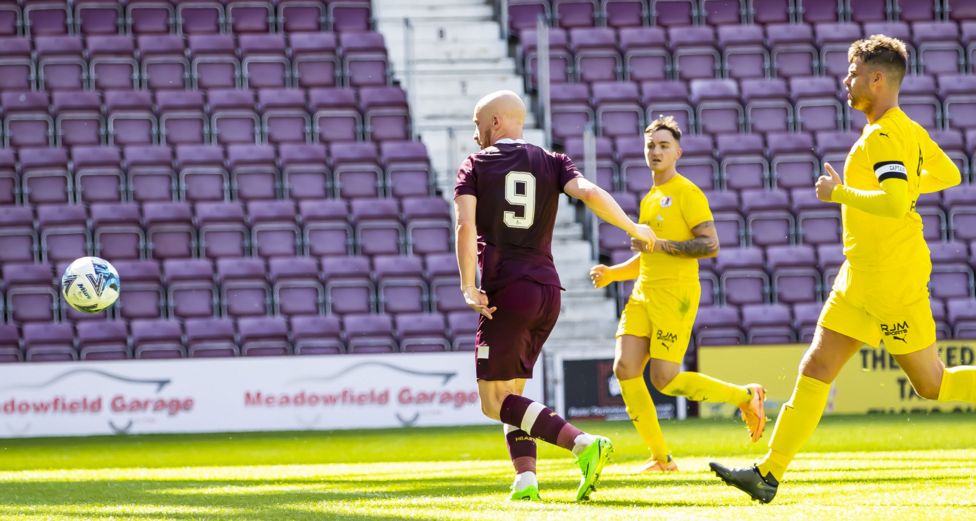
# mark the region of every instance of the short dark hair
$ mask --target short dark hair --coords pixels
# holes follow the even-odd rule
[[[864,39],[858,40],[852,43],[849,49],[848,56],[849,62],[853,63],[855,59],[861,59],[864,64],[881,67],[892,73],[892,77],[896,84],[900,84],[907,70],[908,54],[905,44],[900,39],[877,34]]]
[[[669,115],[661,115],[649,124],[644,131],[645,135],[649,136],[659,130],[668,130],[679,144],[682,134],[680,127],[674,117]]]

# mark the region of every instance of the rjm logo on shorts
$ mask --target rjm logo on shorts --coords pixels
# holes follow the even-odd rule
[[[884,336],[889,336],[896,340],[906,342],[904,337],[908,334],[909,328],[907,321],[890,324],[881,324],[881,330]]]

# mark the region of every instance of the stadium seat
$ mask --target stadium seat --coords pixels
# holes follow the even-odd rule
[[[742,308],[742,326],[746,333],[746,342],[751,345],[772,344],[791,344],[796,342],[796,335],[791,325],[791,316],[790,309],[786,304],[772,303],[774,304],[746,305]]]
[[[434,254],[427,256],[426,263],[427,276],[431,286],[432,306],[435,310],[446,314],[457,311],[470,311],[460,291],[460,281],[457,269],[456,257],[452,254]]]
[[[99,145],[106,129],[101,112],[101,105],[99,93],[86,91],[55,91],[52,95],[51,113],[55,114],[54,120],[55,144],[62,146],[88,145],[90,146]]]
[[[400,350],[404,352],[431,352],[450,351],[451,343],[445,334],[446,330],[444,316],[438,313],[410,313],[396,316],[395,320],[397,336],[399,340]]]
[[[808,77],[816,75],[820,68],[819,57],[819,52],[814,45],[814,40],[811,26],[803,23],[774,23],[766,26],[766,42],[771,51],[772,65],[775,76],[787,78],[798,77]]]
[[[816,45],[819,49],[819,58],[821,65],[821,72],[826,76],[832,78],[842,78],[846,76],[849,68],[848,51],[852,42],[872,33],[862,32],[862,27],[858,23],[844,22],[837,23],[833,22],[815,23],[814,28]],[[854,6],[860,6],[867,2],[878,2],[878,0],[860,0]],[[864,20],[870,22],[884,22],[884,18],[877,20]],[[883,9],[886,0],[880,0]]]
[[[245,317],[237,319],[237,331],[242,356],[284,356],[292,353],[292,348],[289,342],[287,321],[284,317],[274,316],[257,316],[253,317]]]
[[[261,89],[258,93],[258,101],[257,108],[261,115],[261,126],[267,142],[272,144],[291,143],[306,143],[311,141],[312,135],[312,119],[305,108],[305,91],[301,89]]]
[[[722,68],[721,53],[711,42],[716,41],[714,29],[708,26],[668,26],[668,41],[673,55],[673,74],[676,79],[687,81],[699,79],[711,79],[720,77]]]
[[[155,94],[156,105],[159,113],[159,122],[160,142],[172,146],[187,144],[203,144],[211,137],[210,118],[204,111],[205,105],[203,92],[197,91],[168,90],[158,90]]]
[[[23,361],[23,353],[20,347],[20,336],[17,325],[4,323],[0,325],[0,363],[14,363]]]
[[[212,262],[206,259],[165,259],[163,263],[164,280],[167,291],[166,299],[167,307],[167,316],[181,319],[214,317],[218,311],[218,294],[214,282],[214,270]]]
[[[367,138],[379,142],[392,140],[397,141],[409,140],[411,136],[409,113],[406,94],[401,88],[395,86],[365,87],[358,89],[360,108],[364,116],[364,133]]]
[[[395,352],[400,349],[394,336],[393,321],[391,315],[379,314],[352,314],[343,317],[343,324],[349,352],[354,354]]]
[[[184,258],[193,256],[196,249],[197,234],[193,225],[191,208],[187,203],[177,202],[148,202],[143,205],[143,224],[146,231],[147,249],[150,257],[157,259]]]
[[[339,32],[339,43],[342,48],[342,74],[346,78],[347,84],[354,87],[373,86],[383,86],[389,83],[388,61],[384,39],[381,33],[364,31]]]
[[[222,4],[216,1],[176,0],[176,13],[177,31],[182,34],[211,34],[220,32],[224,24],[224,10]]]
[[[236,201],[232,202],[199,202],[195,204],[194,212],[195,216],[194,222],[197,229],[198,247],[200,256],[213,259],[223,257],[240,257],[250,253],[250,234],[245,223],[245,216],[242,204]]]
[[[599,10],[599,3],[595,0],[552,0],[553,18],[562,28],[589,28],[595,25]]]
[[[343,199],[374,199],[384,196],[387,185],[383,169],[379,163],[379,154],[375,143],[369,142],[359,142],[355,143],[331,143],[330,148],[330,155],[333,161],[333,184],[336,196]]]
[[[389,195],[400,198],[428,196],[432,194],[432,176],[427,148],[422,142],[412,141],[385,141],[380,144],[380,151],[385,170]]]
[[[75,347],[74,338],[74,329],[72,323],[29,323],[23,325],[23,343],[26,361],[43,362],[74,361],[78,359],[78,353]]]
[[[395,199],[352,199],[351,204],[351,217],[355,232],[355,250],[357,254],[369,256],[378,255],[399,255],[404,251],[405,233],[403,226],[400,220],[400,209]]]
[[[368,258],[359,256],[350,256],[346,257],[323,257],[321,273],[325,284],[326,300],[328,313],[342,315],[356,313],[362,314],[369,313],[376,309],[376,291],[374,283],[370,275],[370,263]]]
[[[84,58],[84,49],[81,36],[58,35],[56,36],[38,36],[34,38],[35,57],[37,64],[38,85],[47,91],[62,90],[80,90],[86,88],[88,84],[88,65]]]
[[[820,165],[819,158],[813,153],[814,145],[812,137],[805,133],[798,133],[792,134],[775,132],[767,135],[767,146],[768,152],[772,159],[771,164],[771,184],[775,187],[790,189],[808,189],[813,186],[820,172]]]
[[[452,349],[456,351],[473,351],[475,347],[475,337],[479,319],[479,315],[469,310],[465,311],[455,311],[447,314],[448,330],[452,339]]]
[[[352,227],[348,220],[349,212],[348,206],[345,201],[335,200],[310,200],[299,202],[299,211],[303,225],[302,234],[302,241],[304,254],[318,256],[342,256],[353,253],[355,235]]]
[[[716,261],[723,293],[725,297],[725,303],[731,305],[756,304],[767,303],[771,291],[769,277],[763,270],[763,253],[761,249],[756,247],[746,247],[744,248],[725,248]]]
[[[639,135],[644,127],[644,111],[640,104],[640,98],[637,84],[632,82],[597,82],[592,84],[592,102],[595,109],[596,122],[601,135],[612,137]]]
[[[250,257],[242,258],[221,257],[217,259],[216,279],[220,286],[220,306],[222,315],[236,318],[248,316],[258,316],[270,314],[272,310],[272,289],[266,278],[267,269],[263,259]]]
[[[274,7],[270,1],[243,1],[239,2],[228,2],[225,6],[225,25],[229,31],[236,34],[249,33],[266,33],[274,31],[276,22]]]
[[[953,22],[921,21],[912,23],[912,37],[918,51],[917,63],[919,72],[927,74],[943,74],[960,73],[965,70],[965,49],[959,42],[959,29],[957,24]]]
[[[79,205],[39,205],[37,209],[37,224],[40,242],[40,257],[43,262],[69,262],[80,257],[90,255],[92,243],[90,232],[87,226],[87,215],[84,207]]]
[[[35,231],[33,211],[30,207],[9,205],[0,205],[0,265],[13,262],[24,263],[34,262],[40,246],[38,237]]]
[[[239,87],[242,74],[241,65],[237,57],[237,46],[232,35],[222,34],[192,34],[187,38],[190,60],[190,83],[193,88],[206,90],[213,89],[233,89]]]
[[[296,355],[317,355],[340,354],[346,352],[346,347],[342,337],[342,330],[340,320],[334,316],[310,315],[294,316],[289,319],[291,338]]]
[[[321,88],[308,90],[310,110],[313,114],[314,136],[317,141],[324,143],[359,140],[362,134],[363,121],[356,100],[356,90],[351,88]]]
[[[49,99],[45,92],[10,91],[4,91],[0,96],[0,101],[3,107],[3,141],[5,146],[16,147],[45,147],[54,143],[55,124],[48,112]]]
[[[575,59],[574,68],[577,74],[576,81],[589,83],[597,81],[608,82],[615,81],[620,78],[623,68],[623,58],[617,49],[616,40],[616,33],[612,28],[584,26],[571,29],[569,33],[570,48]],[[560,23],[566,26],[560,18]],[[566,0],[562,0],[565,6]]]
[[[211,113],[210,126],[212,141],[217,144],[226,145],[237,143],[244,144],[262,143],[263,139],[260,117],[254,110],[255,104],[254,93],[246,89],[221,89],[210,89],[207,98]]]
[[[71,152],[74,174],[73,185],[76,199],[80,202],[88,204],[98,202],[120,202],[126,195],[125,176],[120,167],[121,161],[121,155],[118,148],[111,146],[79,146],[71,148]]]
[[[763,154],[765,148],[762,137],[757,134],[719,134],[716,139],[717,145],[717,154],[720,158],[720,175],[722,179],[722,186],[729,190],[737,190],[760,189],[767,186],[770,175],[770,169],[769,164]]]
[[[380,312],[395,315],[406,313],[422,313],[428,311],[429,293],[428,285],[424,278],[424,273],[421,258],[414,256],[376,256],[373,261],[375,278],[378,292],[378,307]]]
[[[175,163],[178,173],[178,180],[177,189],[180,199],[193,202],[204,201],[222,201],[230,199],[230,177],[225,167],[224,156],[224,149],[217,145],[177,145],[176,150],[176,159]]]
[[[806,302],[816,302],[820,300],[823,286],[821,278],[821,272],[817,269],[815,252],[812,246],[805,245],[794,246],[771,246],[766,249],[767,261],[767,266],[772,274],[772,292],[774,301],[787,304],[796,304]]]
[[[116,315],[127,320],[140,319],[153,319],[167,315],[166,292],[162,282],[162,276],[159,263],[153,260],[113,260],[113,265],[119,273],[120,280],[124,280],[125,288],[115,306]],[[136,329],[133,325],[133,336]]]
[[[277,11],[277,18],[280,30],[290,33],[305,32],[316,32],[325,29],[328,25],[328,15],[325,3],[320,1],[294,0],[283,0],[276,3]]]
[[[107,136],[107,143],[120,146],[133,145],[147,145],[155,143],[158,135],[158,122],[153,111],[152,96],[148,91],[120,90],[105,91],[105,105]]]
[[[283,88],[293,84],[291,76],[293,66],[287,56],[287,48],[285,35],[272,33],[264,34],[240,34],[238,38],[239,47],[242,58],[242,85],[246,88],[254,89],[271,88]]]
[[[145,234],[141,226],[139,208],[136,203],[95,203],[90,206],[90,225],[92,233],[94,255],[114,261],[119,260],[138,260],[144,255],[146,243]]]
[[[131,35],[87,36],[88,62],[89,66],[87,74],[90,87],[95,90],[116,89],[124,90],[129,89],[135,89],[139,87],[139,66],[134,56],[135,45]]]
[[[331,173],[326,163],[327,159],[325,146],[317,144],[283,144],[278,147],[279,161],[281,165],[282,187],[282,196],[301,202],[305,200],[320,200],[332,196]]]
[[[753,190],[742,191],[742,211],[745,216],[750,244],[764,247],[768,246],[793,244],[795,240],[795,218],[789,210],[789,200],[788,195],[783,189],[763,190]]]
[[[815,302],[796,303],[792,307],[793,315],[794,319],[793,324],[798,336],[797,341],[804,343],[808,343],[812,342],[813,337],[822,308],[822,304]]]
[[[298,225],[294,202],[287,200],[275,201],[252,201],[247,204],[248,223],[250,231],[250,243],[253,254],[263,257],[293,256],[301,253],[301,231]]]
[[[181,36],[173,34],[144,34],[137,37],[138,48],[141,60],[140,74],[143,88],[181,90],[190,87],[193,79],[191,64],[185,53],[185,47],[184,40]],[[130,2],[129,9],[134,8]]]
[[[192,358],[207,357],[227,357],[240,356],[240,350],[235,340],[235,334],[233,321],[226,318],[191,318],[184,321],[186,343],[188,356]]]
[[[292,75],[296,86],[305,89],[323,87],[337,87],[341,77],[341,68],[338,60],[337,41],[334,33],[320,32],[290,32],[289,37],[289,46],[292,52]]]
[[[126,173],[127,198],[141,203],[152,202],[164,202],[173,200],[177,184],[177,177],[172,164],[172,150],[167,146],[154,145],[150,146],[132,145],[124,148],[123,155]]]
[[[697,2],[693,0],[649,0],[651,23],[662,27],[681,26],[688,26],[696,23],[699,15]]]
[[[670,52],[666,48],[667,39],[665,31],[659,27],[623,27],[618,30],[619,45],[623,55],[623,79],[640,82],[647,81],[659,81],[668,79],[672,69],[672,60]],[[625,3],[612,0],[605,0],[607,10],[612,5],[617,4],[623,10]],[[610,23],[610,15],[608,11],[608,23]]]
[[[127,32],[131,32],[135,34],[150,34],[156,36],[175,31],[175,8],[168,2],[161,2],[154,0],[131,0],[125,4]]]
[[[5,282],[5,301],[6,321],[19,323],[34,322],[51,322],[58,318],[58,313],[60,297],[58,292],[54,289],[53,284],[54,275],[50,264],[31,263],[27,264],[13,263],[6,263],[3,267],[3,278]]]
[[[128,343],[128,334],[126,322],[121,320],[92,320],[79,322],[77,326],[79,359],[84,360],[116,360],[132,358]]]
[[[729,306],[700,307],[694,328],[694,341],[696,346],[713,345],[736,345],[744,343],[746,338],[739,326],[741,323],[738,308]]]
[[[405,233],[407,253],[414,255],[425,255],[437,253],[451,253],[454,233],[452,222],[451,211],[446,200],[441,197],[432,197],[407,198],[402,200],[402,218],[406,225]]]
[[[4,149],[0,148],[0,205],[12,205],[17,203],[21,197],[21,189],[18,176],[16,170],[16,156],[13,149]]]
[[[325,307],[325,293],[319,277],[319,268],[315,259],[308,257],[278,257],[269,259],[269,277],[272,283],[272,292],[274,307],[274,314],[289,317],[300,315],[314,315],[323,314]]]

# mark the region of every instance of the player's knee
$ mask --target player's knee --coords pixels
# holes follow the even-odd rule
[[[651,382],[655,389],[662,391],[674,380],[675,374],[667,372],[662,372],[652,371],[650,377],[651,375]]]
[[[920,397],[931,400],[937,400],[939,396],[940,386],[936,383],[929,381],[925,381],[921,382],[911,382],[915,391]]]
[[[638,366],[638,364],[624,360],[618,359],[614,361],[613,371],[618,380],[628,380],[640,376],[643,366]]]

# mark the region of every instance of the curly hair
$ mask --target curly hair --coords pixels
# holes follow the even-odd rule
[[[645,129],[644,133],[648,136],[659,130],[665,130],[669,131],[677,142],[680,142],[682,134],[680,127],[674,117],[669,115],[661,115],[649,124]]]
[[[852,63],[856,59],[860,59],[864,64],[883,68],[892,74],[892,78],[899,85],[906,72],[908,61],[908,54],[905,44],[899,39],[878,34],[851,43],[848,53],[848,60]]]

